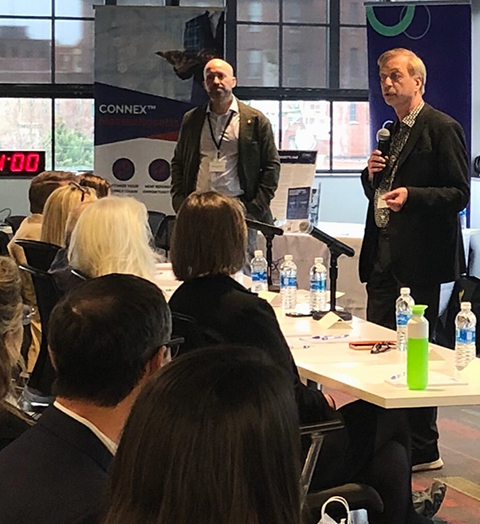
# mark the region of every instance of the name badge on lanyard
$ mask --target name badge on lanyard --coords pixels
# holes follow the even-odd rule
[[[224,173],[226,170],[226,159],[217,159],[219,158],[210,160],[209,168],[209,172],[212,173]]]
[[[210,117],[210,113],[207,113],[207,115],[211,137],[215,145],[216,149],[216,158],[210,160],[209,167],[209,173],[223,174],[226,170],[226,158],[220,159],[220,153],[221,147],[225,134],[230,123],[233,117],[233,111],[231,111],[228,119],[220,137],[219,143],[216,139],[213,130]]]

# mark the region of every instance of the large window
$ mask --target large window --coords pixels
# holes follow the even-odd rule
[[[357,174],[364,166],[370,151],[368,127],[366,30],[365,12],[362,0],[236,0],[235,17],[230,16],[227,34],[227,58],[236,65],[238,84],[237,95],[268,115],[272,123],[278,146],[282,149],[313,149],[317,151],[317,172],[325,174]]]
[[[362,0],[226,0],[226,57],[236,68],[238,81],[237,96],[263,111],[271,119],[278,147],[284,149],[317,149],[317,171],[322,174],[357,173],[364,165],[369,152],[365,13]],[[32,147],[47,149],[47,168],[84,170],[93,168],[93,123],[94,5],[137,5],[224,6],[224,0],[0,0],[0,148]]]
[[[0,111],[0,148],[31,148],[46,149],[47,169],[66,169],[93,170],[93,78],[94,56],[94,5],[103,4],[102,0],[0,0],[0,93],[2,97]]]

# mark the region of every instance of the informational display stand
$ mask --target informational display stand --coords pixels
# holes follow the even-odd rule
[[[312,196],[317,200],[319,196],[318,191],[312,191],[314,175],[315,175],[316,157],[317,153],[314,151],[289,151],[283,150],[279,152],[281,164],[280,177],[279,184],[274,198],[271,204],[272,213],[278,224],[282,224],[287,231],[298,231],[298,224],[303,220],[311,220]]]
[[[113,193],[132,196],[144,202],[149,210],[172,214],[170,195],[171,177],[171,162],[183,116],[186,111],[205,102],[207,96],[202,84],[204,66],[209,59],[223,56],[224,30],[224,12],[216,8],[197,8],[138,6],[107,6],[96,6],[95,32],[95,172],[112,182]]]

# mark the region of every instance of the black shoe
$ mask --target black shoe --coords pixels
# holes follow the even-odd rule
[[[418,450],[414,448],[412,451],[412,472],[427,471],[441,469],[444,464],[441,458],[439,453],[438,446],[435,444],[426,449]]]

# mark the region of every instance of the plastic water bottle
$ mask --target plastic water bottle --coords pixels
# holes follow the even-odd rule
[[[314,264],[311,268],[310,273],[310,307],[311,311],[324,311],[326,308],[326,298],[327,276],[327,272],[326,268],[323,264],[323,257],[316,257],[314,260]]]
[[[408,323],[407,356],[407,364],[406,377],[407,385],[410,390],[425,390],[428,384],[428,357],[429,335],[429,324],[424,316],[424,312],[427,307],[426,305],[412,305],[412,316]]]
[[[267,269],[267,262],[263,255],[263,251],[257,249],[254,253],[254,257],[251,261],[251,269],[252,285],[251,290],[256,293],[268,290]]]
[[[296,307],[297,277],[297,267],[293,260],[293,256],[288,254],[284,256],[284,261],[281,266],[280,271],[282,305],[282,308],[287,312],[295,311]]]
[[[414,305],[414,301],[410,294],[410,288],[406,287],[402,287],[400,290],[400,295],[396,302],[396,315],[397,337],[397,350],[404,352],[407,347],[407,325],[412,315],[412,306]]]
[[[476,316],[471,310],[471,302],[461,302],[461,310],[457,315],[455,321],[456,332],[455,353],[455,367],[458,372],[462,370],[476,357]]]

